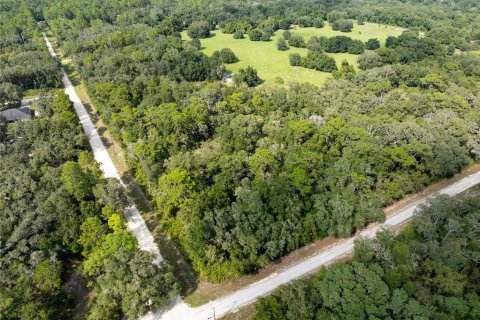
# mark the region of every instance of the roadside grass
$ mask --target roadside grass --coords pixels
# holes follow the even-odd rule
[[[228,48],[232,49],[239,59],[237,63],[226,65],[226,69],[234,73],[241,69],[250,66],[256,69],[261,79],[271,84],[275,83],[276,78],[279,77],[286,83],[293,82],[307,82],[319,86],[326,82],[333,75],[330,73],[318,71],[301,67],[296,67],[290,66],[289,59],[289,54],[294,53],[298,53],[304,57],[307,53],[308,49],[290,47],[290,49],[285,51],[279,51],[276,47],[277,39],[283,35],[283,30],[277,31],[269,42],[257,41],[250,41],[246,34],[244,39],[233,39],[232,34],[225,34],[220,30],[212,31],[212,37],[205,39],[201,39],[202,49],[206,55],[210,55],[215,51],[224,48]],[[403,29],[394,27],[370,23],[359,25],[355,23],[353,31],[349,33],[343,33],[338,31],[334,31],[327,23],[324,27],[319,29],[313,28],[301,28],[297,26],[290,30],[292,34],[302,35],[306,41],[312,36],[321,36],[332,37],[338,35],[343,35],[366,42],[369,38],[377,38],[384,45],[386,38],[390,35],[396,36],[400,35]],[[343,60],[347,60],[352,65],[357,66],[357,61],[358,55],[343,53],[339,53],[331,54],[327,54],[334,57],[339,67]],[[182,32],[182,39],[190,39],[186,32]]]
[[[55,38],[51,31],[47,29],[46,34],[60,59],[63,68],[74,86],[76,92],[82,102],[86,108],[112,160],[119,172],[123,181],[127,187],[128,194],[139,210],[160,249],[162,256],[173,268],[173,272],[177,280],[181,286],[183,295],[189,294],[195,290],[198,282],[197,276],[187,261],[186,257],[163,232],[158,218],[154,210],[150,200],[146,196],[142,189],[135,181],[133,174],[126,161],[121,147],[113,138],[104,122],[97,116],[97,112],[94,107],[90,99],[85,85],[72,62],[70,58],[64,56],[62,50],[58,46]]]
[[[219,320],[247,320],[252,319],[255,314],[255,303],[254,303],[244,306],[239,309],[229,313],[220,318]]]

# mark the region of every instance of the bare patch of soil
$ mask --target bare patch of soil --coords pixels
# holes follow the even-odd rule
[[[71,313],[71,318],[75,320],[78,319],[85,319],[88,312],[88,303],[92,294],[92,290],[87,287],[86,280],[77,272],[79,265],[79,261],[72,261],[68,267],[67,272],[67,281],[63,284],[62,289],[70,295],[73,299],[74,307]]]

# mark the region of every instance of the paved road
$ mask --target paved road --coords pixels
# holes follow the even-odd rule
[[[261,297],[266,295],[278,287],[293,280],[301,277],[314,271],[322,266],[327,265],[352,252],[354,247],[354,241],[356,237],[351,237],[327,249],[322,252],[303,261],[276,274],[270,276],[236,292],[196,308],[192,308],[188,306],[182,301],[178,299],[166,310],[154,314],[150,314],[142,318],[142,320],[204,320],[213,319],[213,315],[214,309],[217,318],[235,310],[239,307],[250,303]],[[357,237],[366,237],[373,238],[380,229],[384,226],[398,226],[410,220],[413,216],[415,211],[420,205],[425,203],[428,198],[426,198],[390,217],[382,224],[374,225],[361,232]],[[457,182],[439,191],[438,193],[454,196],[480,183],[480,171],[460,180]]]
[[[90,144],[96,161],[100,164],[100,168],[103,172],[106,178],[115,178],[119,180],[124,187],[125,187],[115,166],[92,121],[86,109],[77,95],[71,82],[64,70],[62,68],[62,82],[65,88],[65,92],[73,103],[76,112],[80,120],[82,126],[89,139]],[[137,239],[138,243],[140,249],[154,254],[154,263],[158,265],[163,259],[153,237],[136,207],[132,205],[124,210],[124,216],[127,222],[128,229],[134,234]],[[53,57],[57,57],[55,52],[44,32],[42,30],[42,34],[50,53]]]

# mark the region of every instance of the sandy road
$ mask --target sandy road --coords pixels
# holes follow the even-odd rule
[[[414,212],[432,196],[421,199],[416,203],[392,215],[382,224],[373,225],[359,233],[357,236],[346,239],[327,249],[322,252],[284,270],[276,274],[270,276],[236,292],[196,308],[191,308],[179,299],[173,302],[168,309],[154,314],[149,314],[141,319],[146,320],[204,320],[213,319],[214,311],[217,318],[234,311],[241,306],[248,304],[267,294],[282,285],[299,278],[316,270],[322,266],[328,265],[352,252],[354,247],[354,242],[357,237],[366,237],[373,238],[379,230],[386,226],[395,227],[409,221],[414,216]],[[480,183],[480,171],[465,177],[449,186],[442,189],[435,194],[445,194],[451,196],[457,195]]]
[[[125,186],[116,168],[87,111],[77,94],[73,86],[64,69],[62,69],[62,82],[65,88],[65,92],[73,103],[75,111],[85,132],[88,137],[89,141],[95,160],[100,164],[100,168],[106,178],[114,178],[119,180],[124,187]],[[158,247],[154,240],[153,236],[150,232],[138,210],[133,204],[124,211],[124,216],[126,220],[128,229],[135,235],[140,249],[152,253],[154,257],[154,263],[158,265],[163,260]],[[52,46],[45,33],[42,30],[42,34],[51,55],[56,58],[58,58]]]

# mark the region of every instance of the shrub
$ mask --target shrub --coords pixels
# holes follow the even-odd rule
[[[301,66],[302,64],[302,60],[300,54],[296,53],[293,53],[289,55],[289,59],[291,67],[292,66]]]
[[[380,48],[380,43],[378,39],[374,38],[370,39],[366,42],[366,49],[369,50],[375,50],[379,48]]]
[[[236,39],[243,39],[244,37],[244,36],[243,32],[239,31],[237,31],[233,34],[233,38]]]
[[[187,31],[188,36],[193,39],[206,38],[210,37],[210,28],[208,23],[204,21],[194,21],[189,27]]]
[[[318,37],[314,36],[312,36],[309,40],[307,44],[307,48],[312,51],[322,52],[323,51],[323,47]]]
[[[454,45],[452,44],[450,44],[447,48],[447,55],[449,56],[453,56],[455,53],[456,49]]]
[[[236,26],[235,22],[228,22],[223,26],[222,31],[223,33],[228,34],[233,34],[235,32]]]
[[[289,39],[291,36],[291,32],[289,30],[285,30],[283,33],[283,37],[285,40],[289,40]]]
[[[261,36],[260,40],[263,41],[267,42],[270,41],[271,34],[268,32],[263,32]]]
[[[343,19],[339,19],[332,23],[332,29],[337,31],[346,32],[351,32],[353,28],[353,22],[349,20]]]
[[[285,51],[289,49],[289,48],[286,41],[283,37],[282,37],[277,40],[277,49],[281,51]]]
[[[278,76],[276,76],[274,82],[277,84],[284,84],[284,82],[283,78],[282,78]]]
[[[335,59],[323,53],[319,52],[309,51],[306,57],[302,61],[302,65],[306,68],[308,68],[326,72],[330,72],[337,71],[337,67],[336,64]]]
[[[190,44],[198,49],[202,48],[201,47],[201,43],[200,40],[195,38],[196,39],[192,39],[190,42]]]
[[[341,64],[341,66],[339,70],[334,72],[333,75],[335,79],[345,78],[347,79],[351,79],[355,76],[356,72],[353,65],[350,65],[347,60],[343,60]]]
[[[316,18],[313,22],[313,26],[316,28],[322,28],[324,27],[324,23],[323,19],[319,18]]]
[[[301,48],[306,47],[306,45],[303,37],[299,35],[291,35],[289,39],[288,40],[288,44],[291,46]]]
[[[262,81],[258,76],[257,71],[253,68],[249,66],[244,69],[239,69],[238,73],[234,75],[234,82],[237,84],[244,83],[248,85],[246,86],[253,87],[259,85]]]
[[[260,41],[262,37],[263,34],[261,30],[257,29],[251,29],[248,33],[248,35],[251,41]]]
[[[228,64],[238,62],[238,59],[234,53],[230,48],[223,48],[219,51],[215,51],[212,55],[212,57],[219,59],[222,62]]]

